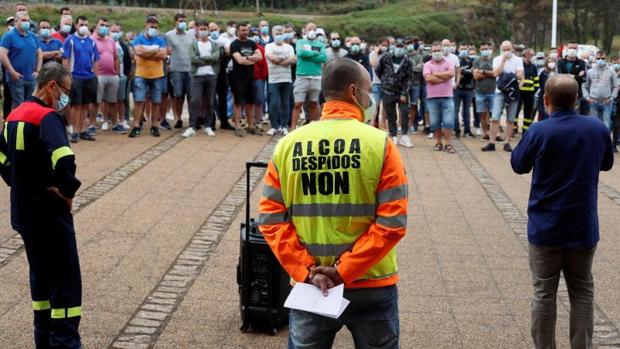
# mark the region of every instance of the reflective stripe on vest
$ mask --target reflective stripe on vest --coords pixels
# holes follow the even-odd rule
[[[16,137],[15,150],[24,150],[25,148],[24,135],[24,122],[19,121],[17,127],[17,132]]]
[[[293,223],[300,240],[319,265],[333,266],[341,255],[351,249],[358,238],[375,222],[387,227],[402,227],[403,217],[376,217],[377,204],[401,199],[407,195],[407,185],[376,192],[384,162],[387,137],[386,133],[352,119],[329,119],[309,124],[282,139],[275,150],[273,160],[279,175],[282,191],[270,187],[263,190],[263,195],[276,201],[282,198],[288,213],[264,213],[259,216],[259,224],[289,221]],[[381,279],[397,273],[396,254],[394,249],[359,279]]]
[[[7,160],[7,156],[2,152],[0,150],[0,165],[4,165],[5,164]]]
[[[51,160],[52,162],[52,168],[55,169],[58,160],[62,158],[67,156],[74,155],[74,153],[70,147],[66,146],[61,146],[63,147],[58,148],[52,152]]]
[[[520,88],[521,91],[532,92],[535,90],[534,83],[534,81],[530,79],[524,79],[523,82],[523,84]]]

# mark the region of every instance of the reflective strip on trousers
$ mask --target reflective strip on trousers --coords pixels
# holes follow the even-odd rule
[[[4,165],[6,163],[7,157],[3,152],[0,152],[0,165]]]
[[[266,198],[273,201],[281,203],[284,203],[284,201],[281,190],[278,189],[274,187],[267,185],[265,185],[263,189],[263,193],[262,195]]]
[[[38,311],[47,310],[51,308],[50,301],[48,300],[44,300],[46,301],[32,301],[32,304],[33,310]]]
[[[15,149],[18,150],[23,150],[25,149],[24,136],[24,122],[18,122],[17,131],[16,142]]]
[[[52,156],[51,158],[52,164],[52,168],[55,169],[57,162],[57,161],[66,156],[74,155],[74,153],[71,148],[67,146],[63,146],[63,147],[58,148],[52,152]]]
[[[402,199],[407,198],[408,190],[408,185],[404,184],[406,185],[401,185],[377,192],[377,203],[383,203],[390,202]]]
[[[51,318],[54,319],[60,319],[76,317],[81,316],[81,306],[77,306],[79,307],[66,308],[54,309],[51,310]]]
[[[353,243],[341,244],[309,244],[302,242],[304,246],[313,257],[328,257],[332,256],[337,257],[348,250],[353,247]]]
[[[259,225],[272,225],[277,224],[284,223],[288,222],[288,216],[286,212],[281,212],[279,213],[260,213],[258,217],[257,222]]]
[[[376,223],[383,226],[390,228],[405,228],[407,223],[407,215],[398,215],[396,216],[378,216],[376,220]]]
[[[353,216],[357,217],[362,216],[366,216],[375,217],[375,204],[356,204],[344,203],[342,204],[294,204],[289,209],[291,216],[322,217],[349,217]]]

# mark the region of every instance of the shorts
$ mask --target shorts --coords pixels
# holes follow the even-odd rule
[[[118,99],[119,81],[119,76],[98,76],[97,103],[105,102],[112,103],[116,103]]]
[[[255,99],[256,95],[256,87],[254,79],[246,79],[234,77],[231,77],[231,88],[233,96],[233,100],[235,105],[248,104],[254,104]]]
[[[173,97],[180,98],[187,96],[189,96],[190,92],[191,82],[191,76],[190,72],[169,72],[169,78],[172,89],[171,89]]]
[[[371,91],[374,96],[375,100],[376,103],[378,104],[381,100],[383,95],[382,93],[381,84],[376,83],[372,85],[372,89]]]
[[[264,89],[265,84],[265,80],[255,80],[255,93],[256,91],[254,104],[257,105],[262,105],[264,104],[266,99],[265,88]]]
[[[442,129],[445,130],[453,130],[455,122],[454,111],[454,101],[452,97],[442,97],[440,98],[427,98],[426,103],[430,118],[430,126],[433,131]]]
[[[507,122],[511,123],[515,123],[518,107],[518,100],[511,101],[508,105],[505,105],[505,97],[503,93],[495,93],[493,104],[492,120],[499,121],[505,108],[506,112],[506,116]]]
[[[307,101],[314,102],[318,102],[321,91],[321,79],[313,78],[305,76],[297,76],[293,87],[294,99],[295,103],[302,103]]]
[[[410,97],[409,104],[411,106],[417,106],[420,98],[420,92],[421,86],[419,85],[412,85],[410,88],[409,93]]]
[[[476,110],[477,113],[490,112],[493,110],[494,99],[495,97],[495,93],[480,93],[476,92],[475,96]]]
[[[173,90],[172,89],[172,87],[169,75],[168,75],[159,79],[160,89],[160,93],[164,95],[168,95],[169,91]]]
[[[93,77],[85,79],[77,78],[73,78],[71,89],[70,98],[70,102],[71,106],[80,106],[84,105],[93,104],[97,102],[97,94],[98,86],[97,77]]]
[[[165,83],[165,78],[150,79],[146,79],[141,77],[135,77],[134,82],[134,101],[139,103],[147,101],[147,97],[148,95],[148,100],[154,104],[160,104],[162,99],[162,94],[161,90],[162,82],[163,80]]]
[[[125,76],[119,76],[119,84],[117,97],[117,101],[124,101],[127,99],[128,81],[127,77]]]

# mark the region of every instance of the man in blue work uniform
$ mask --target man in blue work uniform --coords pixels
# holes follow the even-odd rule
[[[58,112],[67,106],[71,89],[71,75],[61,64],[50,62],[41,69],[34,94],[8,116],[0,142],[0,173],[3,179],[11,188],[11,225],[21,236],[24,242],[30,269],[30,281],[34,319],[34,336],[37,349],[58,348],[76,349],[81,347],[78,330],[81,314],[81,276],[73,220],[71,212],[72,200],[81,183],[75,176],[76,167],[74,154],[67,139],[63,117]]]

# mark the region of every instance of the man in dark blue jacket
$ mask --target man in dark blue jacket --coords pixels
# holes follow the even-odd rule
[[[571,75],[561,74],[550,78],[545,87],[544,102],[550,118],[532,125],[512,154],[511,162],[513,170],[520,175],[533,171],[528,210],[528,223],[529,257],[534,289],[532,304],[532,324],[531,331],[536,348],[555,348],[556,296],[560,274],[563,272],[570,297],[570,339],[572,348],[592,348],[594,287],[592,275],[592,262],[599,237],[597,202],[599,171],[609,171],[613,165],[613,155],[611,139],[605,125],[595,118],[578,115],[574,110],[578,97],[578,84]]]
[[[71,212],[72,200],[81,183],[75,176],[76,167],[74,154],[69,145],[63,116],[57,113],[68,105],[71,88],[71,75],[60,63],[48,62],[38,75],[35,93],[8,116],[0,141],[0,175],[11,188],[11,225],[23,238],[30,269],[30,282],[34,320],[36,349],[57,348],[77,349],[81,347],[78,329],[81,316],[81,276],[73,220]]]

